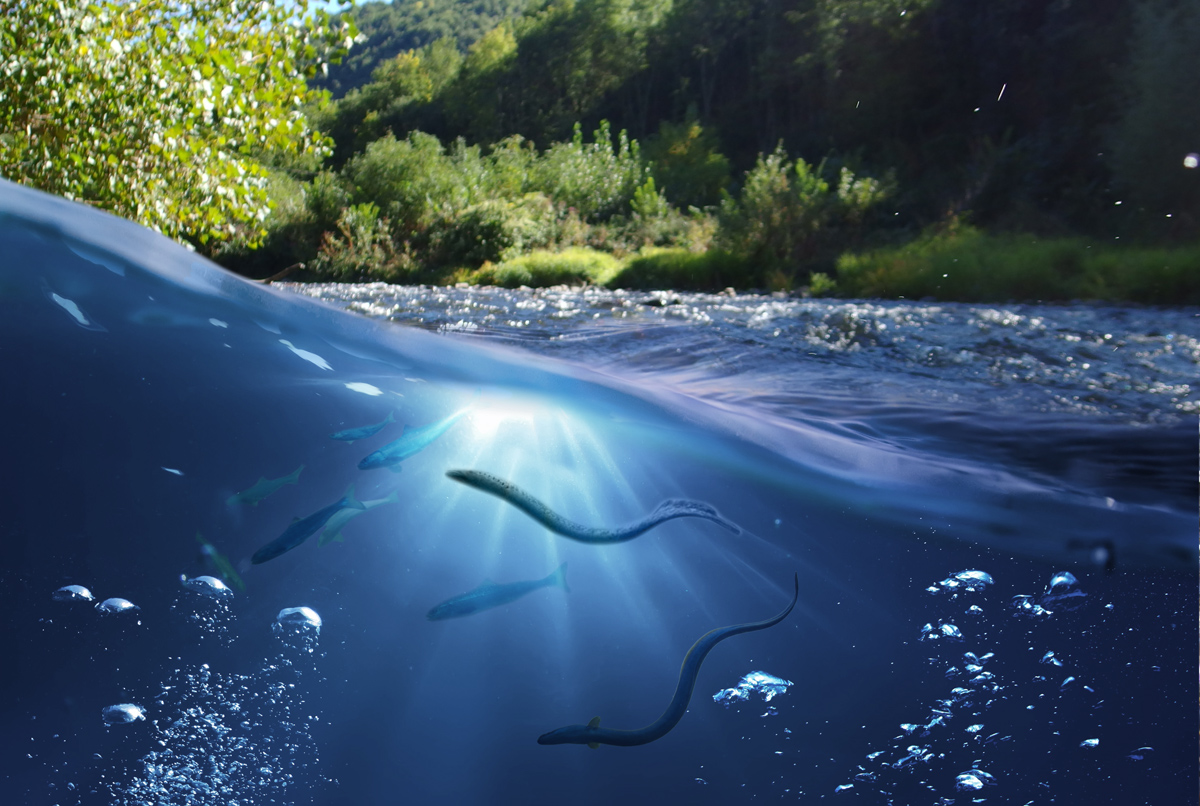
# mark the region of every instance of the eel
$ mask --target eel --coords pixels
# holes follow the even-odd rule
[[[742,531],[738,526],[721,516],[713,506],[702,502],[680,499],[667,499],[641,520],[623,527],[609,529],[584,526],[559,515],[541,501],[513,484],[488,473],[474,470],[450,470],[445,474],[450,478],[506,500],[552,531],[576,541],[594,544],[608,544],[628,541],[668,520],[684,517],[696,517],[709,520],[736,534]]]
[[[543,745],[568,744],[586,744],[593,749],[602,744],[618,746],[637,746],[657,740],[672,730],[686,712],[702,662],[710,651],[722,640],[741,633],[766,629],[782,621],[792,610],[798,600],[798,575],[796,573],[794,598],[781,613],[767,620],[713,629],[704,635],[690,648],[683,661],[675,694],[663,714],[653,723],[637,730],[624,730],[599,727],[600,717],[595,717],[586,725],[569,725],[538,736],[537,743]]]

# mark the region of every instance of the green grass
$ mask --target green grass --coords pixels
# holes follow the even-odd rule
[[[749,288],[756,284],[757,276],[748,270],[744,260],[725,252],[713,250],[698,253],[681,248],[649,248],[629,258],[622,269],[605,284],[609,287],[643,290],[661,289],[718,291],[727,287]]]
[[[969,302],[1097,300],[1138,302],[1152,304],[1200,304],[1200,244],[1173,248],[1149,248],[1102,244],[1079,239],[1047,239],[1026,235],[988,235],[970,227],[958,227],[945,232],[929,233],[906,245],[859,254],[844,253],[837,262],[837,287],[841,296],[921,299],[929,296],[940,300]]]
[[[622,261],[610,254],[583,247],[574,247],[558,252],[537,250],[497,264],[486,264],[465,276],[466,281],[476,285],[493,285],[511,288],[522,286],[539,287],[558,285],[603,285],[622,268]]]

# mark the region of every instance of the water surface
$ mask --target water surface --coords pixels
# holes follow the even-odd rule
[[[740,296],[315,287],[301,289],[371,314],[358,317],[284,289],[252,285],[131,224],[6,184],[0,187],[0,241],[9,475],[0,599],[13,661],[0,665],[2,784],[21,803],[219,804],[314,803],[748,803],[765,799],[875,803],[1180,802],[1196,792],[1196,311],[838,302]],[[656,720],[673,693],[683,654],[708,629],[771,617],[788,601],[798,573],[801,600],[783,624],[722,642],[703,664],[690,708],[673,732],[645,747],[538,746],[540,734],[599,716],[606,727],[636,728]],[[742,529],[738,535],[700,518],[677,518],[621,545],[584,545],[548,530],[509,503],[446,477],[455,468],[496,474],[576,523],[612,527],[634,522],[671,497],[706,502]],[[429,620],[431,608],[488,583],[522,595],[461,617]],[[401,437],[404,426],[430,437],[392,468],[359,468],[366,456]],[[258,565],[249,560],[265,544],[306,532],[292,548]],[[529,585],[567,563],[566,585]],[[120,597],[138,609],[99,613],[94,604]],[[72,584],[91,597],[55,593]]]

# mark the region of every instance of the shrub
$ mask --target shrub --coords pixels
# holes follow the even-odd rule
[[[468,206],[472,202],[470,189],[454,169],[438,138],[422,132],[412,132],[402,141],[389,134],[369,144],[364,152],[351,159],[343,171],[353,188],[353,200],[358,203],[373,203],[401,230],[422,230],[439,216]]]
[[[609,124],[604,120],[593,136],[593,143],[584,143],[580,126],[576,123],[573,140],[568,143],[556,143],[549,147],[537,162],[532,179],[534,189],[542,191],[558,203],[578,211],[585,220],[602,220],[624,211],[645,179],[647,170],[641,160],[639,145],[621,131],[614,146]]]
[[[623,269],[605,284],[610,288],[625,288],[643,290],[665,289],[688,290],[715,290],[731,287],[749,288],[758,284],[760,278],[751,272],[746,262],[739,256],[716,250],[698,253],[681,248],[649,248],[627,261]]]
[[[576,247],[557,252],[538,250],[496,265],[486,265],[470,275],[469,281],[481,285],[494,285],[512,288],[520,286],[542,287],[556,285],[603,284],[620,270],[621,262],[610,254],[590,249]]]
[[[654,177],[665,194],[678,205],[700,207],[718,203],[730,180],[730,161],[719,152],[717,139],[711,130],[706,130],[693,119],[677,124],[663,121],[657,134],[647,140],[644,151]]]
[[[379,208],[370,202],[346,207],[339,219],[336,233],[326,232],[317,255],[309,267],[319,275],[331,279],[344,281],[367,280],[400,281],[413,272],[414,264],[409,253],[398,250],[389,230],[388,221],[379,217]]]
[[[717,244],[726,250],[743,256],[765,270],[793,271],[801,265],[818,258],[835,244],[855,238],[868,210],[890,194],[892,182],[857,176],[849,168],[841,167],[835,189],[824,176],[825,162],[815,167],[801,159],[791,162],[781,144],[769,156],[760,156],[754,168],[747,173],[738,199],[726,194],[720,208]]]
[[[477,267],[487,261],[496,262],[531,249],[546,247],[554,243],[557,232],[556,212],[552,204],[543,194],[529,194],[517,200],[492,199],[466,208],[435,223],[430,232],[429,261],[437,265]]]

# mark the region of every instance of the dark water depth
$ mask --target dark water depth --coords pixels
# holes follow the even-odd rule
[[[0,787],[16,804],[627,804],[845,801],[868,804],[1185,802],[1197,793],[1196,323],[1195,311],[821,302],[741,296],[310,287],[301,290],[371,314],[368,318],[234,277],[135,225],[0,183],[0,286],[8,423],[0,599],[9,654],[0,669]],[[782,623],[721,641],[702,664],[687,712],[665,737],[638,747],[537,744],[540,734],[600,717],[601,728],[635,729],[653,722],[672,700],[685,652],[709,629],[770,618],[789,602],[798,577],[799,602]],[[615,534],[671,498],[712,516],[672,518],[622,543],[582,543],[560,521]],[[520,490],[508,500],[446,475],[484,472]]]

